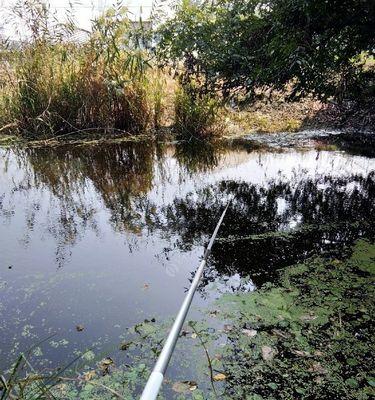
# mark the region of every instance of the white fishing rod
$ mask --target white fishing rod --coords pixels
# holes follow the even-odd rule
[[[200,280],[209,255],[218,232],[229,206],[229,202],[219,220],[204,254],[204,256],[195,274],[194,278],[180,309],[165,343],[141,396],[140,400],[155,400],[158,395],[164,376],[184,322]]]

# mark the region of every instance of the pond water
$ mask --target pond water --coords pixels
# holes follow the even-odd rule
[[[40,354],[33,352],[33,366],[54,367],[66,363],[79,353],[90,348],[103,355],[115,357],[125,329],[146,319],[160,321],[176,314],[211,233],[224,207],[230,199],[230,207],[209,261],[202,284],[195,298],[190,317],[199,319],[203,309],[222,293],[235,290],[251,290],[264,283],[275,279],[277,270],[314,254],[341,256],[356,238],[374,235],[375,159],[336,150],[326,150],[321,146],[296,149],[266,148],[243,141],[216,145],[199,143],[155,144],[146,142],[36,148],[0,149],[0,372],[9,367],[19,353],[43,340]]]

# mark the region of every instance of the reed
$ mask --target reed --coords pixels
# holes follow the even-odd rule
[[[15,45],[0,44],[0,134],[17,134],[28,139],[36,140],[80,134],[102,136],[108,134],[136,134],[153,133],[160,128],[173,126],[177,136],[184,138],[192,136],[206,138],[216,134],[222,129],[217,117],[219,106],[217,99],[211,94],[202,95],[192,80],[181,84],[171,79],[163,69],[158,67],[155,54],[144,46],[144,38],[152,38],[152,32],[147,32],[141,23],[137,28],[128,17],[128,10],[120,4],[109,9],[93,22],[90,30],[83,32],[74,24],[74,10],[69,10],[65,24],[56,20],[43,0],[20,0],[11,13],[17,24],[24,26],[28,34]]]
[[[140,133],[158,126],[162,109],[163,87],[162,76],[152,71],[152,61],[150,53],[139,45],[134,27],[127,16],[127,10],[120,6],[110,9],[93,23],[92,29],[85,39],[77,43],[74,39],[77,29],[72,22],[63,26],[59,24],[51,26],[48,22],[51,18],[43,2],[35,0],[23,0],[21,8],[15,9],[16,17],[26,25],[31,33],[27,41],[21,42],[17,49],[3,48],[1,55],[3,77],[0,82],[1,87],[0,102],[0,128],[5,133],[14,132],[32,138],[40,138],[64,135],[85,131],[121,132]]]
[[[219,102],[216,98],[209,94],[201,94],[199,90],[196,90],[193,82],[188,82],[190,83],[180,85],[176,90],[175,99],[175,131],[178,137],[183,138],[190,138],[192,137],[205,139],[219,134],[223,128],[218,116],[219,106]]]

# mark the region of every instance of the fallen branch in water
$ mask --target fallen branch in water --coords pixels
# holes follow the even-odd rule
[[[214,382],[213,368],[210,356],[204,342],[199,333],[195,328],[194,324],[193,323],[189,323],[189,325],[197,336],[203,348],[207,359],[210,372],[210,376],[211,386],[216,397],[217,397],[217,394]]]

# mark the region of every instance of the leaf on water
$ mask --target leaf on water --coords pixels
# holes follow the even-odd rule
[[[122,342],[120,345],[120,350],[125,351],[131,346],[132,342]]]
[[[215,317],[219,314],[219,310],[213,310],[212,311],[211,310],[209,314],[211,317]]]
[[[292,350],[292,353],[298,356],[303,357],[309,357],[312,355],[309,352],[300,350]]]
[[[262,352],[262,356],[263,360],[267,361],[272,360],[277,353],[277,350],[272,348],[273,347],[267,346],[262,346],[261,350]]]
[[[221,381],[226,380],[227,376],[226,375],[222,373],[219,373],[213,376],[213,378],[214,381]]]
[[[84,326],[82,324],[78,324],[77,326],[76,324],[76,329],[78,332],[82,332],[84,330]]]
[[[103,375],[107,375],[109,372],[109,370],[110,366],[114,364],[114,362],[111,357],[107,357],[101,361],[100,364],[100,368],[102,371]]]
[[[94,378],[96,377],[96,372],[93,370],[86,372],[83,374],[83,378],[85,381],[89,381]]]
[[[82,359],[86,360],[87,361],[91,361],[95,359],[95,353],[91,350],[90,350],[86,352],[82,355]]]
[[[320,362],[316,362],[312,364],[312,366],[307,370],[310,372],[311,372],[323,375],[323,374],[327,374],[327,370],[321,366]]]
[[[106,358],[101,361],[101,366],[106,366],[114,364],[114,361],[109,357]]]
[[[60,392],[61,393],[65,394],[66,390],[68,387],[69,386],[65,383],[61,383],[57,385],[53,388],[56,390]],[[1,384],[0,387],[1,389]]]
[[[249,337],[255,337],[257,335],[257,331],[253,329],[244,329],[243,328],[242,333]]]
[[[175,382],[172,386],[172,390],[176,392],[177,393],[184,393],[196,390],[198,387],[197,383],[194,381],[177,381],[179,382]]]

